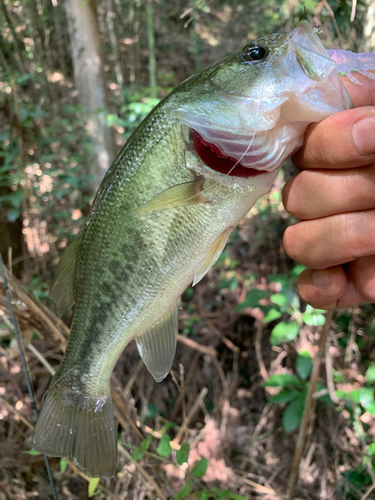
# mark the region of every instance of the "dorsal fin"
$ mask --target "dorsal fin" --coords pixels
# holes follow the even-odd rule
[[[76,262],[79,248],[79,244],[82,232],[80,232],[72,244],[71,243],[64,253],[57,266],[50,292],[50,297],[55,303],[58,316],[61,316],[75,303],[73,290],[74,272]]]
[[[191,205],[201,203],[209,203],[210,201],[202,194],[204,179],[202,178],[197,178],[196,180],[175,185],[167,189],[137,209],[136,211],[142,213],[157,210],[161,210]]]
[[[178,313],[179,301],[171,307],[160,321],[149,330],[135,339],[139,353],[148,370],[157,382],[162,381],[168,374],[171,368],[175,354],[178,329]]]
[[[227,242],[233,227],[228,228],[230,229],[223,231],[211,247],[205,257],[202,261],[200,266],[195,273],[193,284],[194,287],[205,275],[208,271],[214,264],[217,260],[224,248]]]

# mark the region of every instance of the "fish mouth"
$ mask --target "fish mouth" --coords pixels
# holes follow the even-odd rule
[[[241,177],[254,177],[268,173],[267,171],[243,166],[240,161],[230,156],[224,155],[216,145],[205,140],[194,128],[191,132],[191,138],[197,153],[203,163],[213,170],[228,176]]]

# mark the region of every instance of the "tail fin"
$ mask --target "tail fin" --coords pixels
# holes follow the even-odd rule
[[[114,416],[111,397],[92,398],[74,393],[70,389],[55,382],[50,388],[32,437],[32,445],[34,449],[48,456],[68,457],[74,461],[83,472],[92,477],[108,476],[115,472],[117,457],[117,448]]]

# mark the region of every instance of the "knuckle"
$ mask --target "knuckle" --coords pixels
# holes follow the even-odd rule
[[[344,242],[352,260],[356,258],[368,255],[375,252],[375,210],[368,210],[370,211],[355,212],[343,214],[342,221],[342,226]]]

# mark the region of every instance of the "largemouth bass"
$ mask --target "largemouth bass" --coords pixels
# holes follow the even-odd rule
[[[63,363],[53,378],[33,436],[33,448],[46,455],[71,457],[87,475],[101,476],[113,473],[116,466],[116,429],[110,393],[110,376],[117,360],[126,345],[134,338],[144,363],[156,380],[160,381],[169,373],[175,353],[179,302],[181,294],[190,284],[199,282],[220,255],[232,230],[261,196],[268,192],[282,162],[301,146],[307,125],[352,106],[351,100],[340,80],[335,61],[330,58],[319,39],[307,22],[303,21],[290,32],[262,37],[178,86],[148,116],[130,138],[103,179],[84,227],[59,263],[51,292],[60,315],[75,303],[71,334]]]

